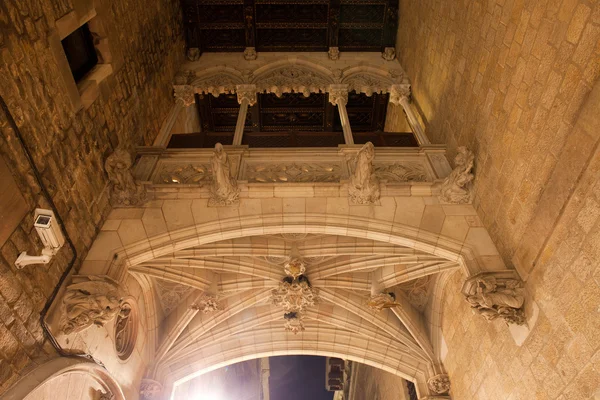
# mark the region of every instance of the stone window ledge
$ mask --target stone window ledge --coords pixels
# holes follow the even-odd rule
[[[100,83],[113,73],[113,69],[111,64],[98,64],[93,68],[91,72],[80,81],[77,85],[78,92],[81,100],[81,104],[84,108],[88,108],[97,98],[100,92]]]

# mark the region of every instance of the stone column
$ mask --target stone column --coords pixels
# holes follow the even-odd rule
[[[410,84],[395,84],[397,85],[392,85],[389,102],[393,104],[402,106],[407,116],[410,125],[418,141],[419,145],[423,145],[430,144],[430,142],[421,126],[415,113],[410,103],[411,88]]]
[[[335,106],[338,106],[338,110],[340,115],[345,143],[345,144],[350,145],[354,144],[352,133],[346,108],[346,106],[348,99],[348,84],[333,84],[329,86],[329,102]]]
[[[256,92],[256,85],[245,84],[236,86],[237,98],[240,108],[239,112],[233,141],[233,145],[241,145],[244,130],[248,107],[254,105],[257,99]]]

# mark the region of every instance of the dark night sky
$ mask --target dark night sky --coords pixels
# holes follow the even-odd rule
[[[325,357],[303,356],[282,356],[280,357],[270,357],[270,396],[271,400],[332,400],[333,396],[333,392],[326,391],[325,386]]]

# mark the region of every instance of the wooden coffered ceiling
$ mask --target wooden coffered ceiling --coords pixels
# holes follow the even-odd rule
[[[201,52],[241,52],[247,47],[255,47],[257,51],[326,51],[331,47],[338,47],[340,51],[382,51],[386,47],[394,47],[397,28],[398,12],[398,0],[182,0],[186,40],[188,48],[199,48]]]

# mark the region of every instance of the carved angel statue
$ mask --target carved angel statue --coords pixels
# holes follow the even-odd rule
[[[105,276],[75,276],[72,283],[67,287],[63,300],[63,304],[65,307],[65,312],[62,317],[61,326],[62,332],[67,335],[79,332],[87,328],[92,325],[102,326],[114,318],[116,314],[120,312],[123,295],[116,282],[110,278]]]
[[[480,314],[489,321],[499,318],[504,319],[507,323],[521,325],[525,324],[525,316],[522,307],[524,303],[524,297],[520,282],[514,279],[497,280],[493,277],[476,278],[475,285],[471,289],[466,298],[474,311]]]
[[[229,159],[220,142],[215,145],[214,155],[211,160],[213,179],[211,190],[212,195],[211,200],[213,204],[222,205],[229,205],[235,203],[239,198],[240,189],[238,188],[236,179],[231,175],[231,167]]]
[[[351,202],[358,204],[372,204],[378,201],[380,197],[380,188],[379,181],[374,172],[373,161],[375,155],[374,151],[374,147],[371,142],[367,142],[358,152],[355,158],[355,168],[350,180],[350,184],[348,189]]]
[[[474,154],[463,146],[457,148],[458,152],[455,158],[455,167],[451,173],[445,179],[441,186],[440,200],[447,203],[462,204],[472,202],[472,183],[474,176],[471,172],[474,162]]]
[[[112,184],[111,199],[112,206],[130,206],[143,204],[146,200],[146,192],[142,185],[136,183],[130,169],[133,163],[129,152],[123,149],[117,149],[108,157],[105,163],[105,167],[109,180]]]

